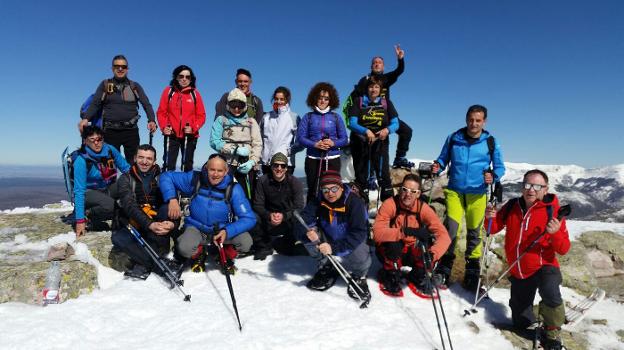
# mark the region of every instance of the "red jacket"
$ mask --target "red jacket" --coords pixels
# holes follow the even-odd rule
[[[559,209],[559,203],[556,196],[552,194],[552,201],[548,202],[538,201],[523,214],[520,205],[520,200],[513,201],[509,209],[510,202],[508,202],[500,209],[492,223],[491,233],[497,233],[506,227],[505,246],[507,263],[512,264],[523,251],[542,233],[546,230],[546,225],[549,219],[547,207],[552,205],[552,217],[556,216]],[[526,279],[536,272],[544,265],[551,265],[560,267],[555,254],[565,255],[570,248],[570,242],[565,220],[562,218],[560,230],[553,234],[546,233],[533,248],[526,253],[519,263],[514,265],[510,272],[512,276],[521,279]],[[503,219],[505,211],[507,213],[505,221]]]
[[[157,118],[160,129],[163,130],[169,125],[172,127],[177,138],[184,138],[183,130],[187,122],[191,127],[195,138],[199,138],[199,130],[205,122],[206,114],[202,98],[198,90],[190,87],[187,87],[179,91],[171,87],[166,87],[161,95],[159,107],[157,111]],[[193,91],[197,100],[194,101],[191,91]],[[169,96],[171,89],[174,89],[170,99]]]

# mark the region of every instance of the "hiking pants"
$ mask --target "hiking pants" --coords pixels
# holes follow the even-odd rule
[[[382,141],[377,141],[370,145],[357,134],[351,132],[350,139],[350,144],[353,161],[355,177],[355,181],[361,189],[369,189],[369,178],[375,173],[381,192],[380,197],[381,201],[386,199],[392,197],[393,193],[389,165],[389,138]]]
[[[560,307],[563,303],[559,287],[562,281],[561,273],[558,267],[546,265],[529,277],[525,279],[521,279],[511,276],[509,278],[511,285],[511,296],[509,302],[512,312],[512,320],[515,327],[525,329],[535,321],[535,317],[533,311],[533,303],[537,290],[542,298],[540,305],[540,314],[543,314],[542,309],[554,309],[564,314],[554,318],[565,319],[565,309]],[[563,322],[553,322],[561,324],[548,324],[548,318],[545,314],[544,321],[544,326],[561,327]],[[546,308],[541,307],[543,303]]]
[[[372,262],[369,247],[365,241],[359,245],[349,254],[341,258],[345,269],[351,273],[353,277],[366,277]],[[320,253],[317,247],[317,244],[313,242],[308,242],[304,244],[310,256],[316,260],[319,267],[327,263],[329,263],[327,257]],[[333,252],[334,255],[337,252]]]
[[[324,159],[314,159],[306,156],[305,163],[305,169],[307,188],[308,189],[306,202],[309,202],[318,196],[318,190],[317,185],[319,180],[319,173],[322,175],[325,171],[329,170],[333,170],[339,172],[341,167],[340,158]]]
[[[104,141],[114,147],[121,152],[121,146],[125,147],[124,148],[124,154],[126,161],[130,164],[134,164],[134,157],[137,151],[140,142],[139,135],[139,131],[137,127],[129,129],[112,129],[108,128],[104,130]]]
[[[85,214],[88,210],[88,219],[97,222],[101,221],[112,220],[114,215],[115,200],[118,196],[117,183],[112,183],[106,190],[87,189],[85,193],[85,198],[84,202],[85,210]]]
[[[406,156],[409,149],[409,145],[411,141],[412,135],[412,130],[410,126],[401,119],[399,119],[399,127],[397,131],[398,139],[397,147],[396,152],[396,158],[401,158]]]
[[[194,153],[196,148],[197,142],[197,138],[191,136],[187,138],[186,149],[187,150],[183,150],[182,147],[184,142],[184,138],[178,138],[170,135],[169,140],[169,145],[167,159],[167,170],[177,170],[177,160],[178,154],[184,152],[185,154],[185,159],[183,167],[183,171],[185,172],[193,170],[194,158]],[[164,155],[163,160],[164,162]]]
[[[201,233],[198,229],[192,226],[186,226],[184,231],[176,240],[176,251],[183,257],[189,259],[197,252],[199,246],[209,243],[206,235]],[[229,244],[233,245],[236,251],[240,253],[248,253],[253,243],[251,236],[248,232],[244,232],[236,236],[223,242],[224,245]]]
[[[458,235],[461,230],[462,217],[465,217],[467,229],[465,259],[472,259],[476,260],[480,259],[482,252],[482,230],[487,198],[486,194],[462,194],[446,188],[444,191],[446,201],[447,213],[445,224],[451,239],[451,245],[441,260],[440,268],[447,270],[445,272],[450,275],[455,257],[455,247]]]

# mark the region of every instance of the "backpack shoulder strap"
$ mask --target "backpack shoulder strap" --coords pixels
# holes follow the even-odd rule
[[[130,87],[134,94],[137,101],[138,102],[140,98],[139,97],[137,86],[137,84],[133,81],[129,79],[128,79]]]
[[[516,197],[511,199],[503,206],[502,212],[502,216],[503,222],[505,222],[509,215],[509,214],[520,198]]]
[[[168,102],[170,102],[172,98],[173,94],[174,96],[175,90],[171,87],[169,87],[168,98]]]
[[[196,96],[195,89],[192,89],[190,93],[194,104],[195,109],[196,108],[197,102]]]
[[[201,187],[201,172],[199,171],[193,171],[192,181],[191,181],[193,189],[193,193],[190,199],[192,201],[197,195],[198,194]]]

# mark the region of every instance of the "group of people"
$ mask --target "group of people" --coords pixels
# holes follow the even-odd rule
[[[170,85],[162,93],[156,117],[141,85],[127,79],[128,63],[124,56],[113,57],[113,78],[102,81],[78,125],[84,142],[73,165],[76,236],[81,237],[93,223],[115,218],[112,237],[113,245],[127,254],[133,262],[126,275],[145,279],[150,272],[162,273],[128,232],[127,224],[136,228],[155,251],[164,257],[171,251],[170,240],[175,242],[174,259],[169,262],[178,272],[188,268],[203,271],[206,257],[214,246],[222,243],[228,260],[223,273],[235,272],[235,258],[251,255],[259,261],[276,252],[286,255],[310,255],[317,263],[317,270],[306,286],[321,292],[333,286],[339,275],[328,257],[340,257],[356,284],[346,289],[351,298],[371,297],[367,279],[372,261],[371,244],[382,266],[377,275],[382,293],[396,297],[402,296],[405,283],[416,294],[433,297],[435,287],[448,286],[455,257],[455,245],[464,218],[467,232],[463,287],[474,292],[478,291],[485,221],[490,235],[506,228],[505,247],[512,277],[511,307],[513,324],[524,329],[536,320],[531,307],[537,289],[541,294],[540,312],[546,329],[547,349],[557,349],[564,312],[559,286],[561,278],[555,254],[565,254],[570,245],[565,222],[557,219],[558,202],[556,196],[548,193],[548,176],[540,170],[531,170],[524,175],[522,196],[498,208],[490,201],[493,184],[500,182],[505,170],[498,141],[485,130],[488,109],[479,105],[470,106],[466,114],[466,126],[450,134],[430,170],[436,175],[448,168],[449,184],[444,191],[448,216],[444,223],[421,197],[422,179],[412,172],[404,177],[396,196],[390,179],[389,134],[400,134],[394,166],[412,168],[406,157],[412,131],[400,118],[390,99],[390,87],[404,70],[404,51],[396,46],[397,70],[384,74],[384,61],[380,56],[372,59],[371,73],[358,81],[343,107],[344,118],[335,111],[340,105],[337,90],[327,82],[315,83],[305,101],[311,110],[301,118],[290,109],[291,91],[281,85],[272,94],[272,110],[265,113],[261,99],[251,92],[252,74],[243,68],[236,71],[235,88],[224,94],[216,104],[209,145],[216,151],[198,171],[193,171],[193,155],[206,113],[201,95],[195,86],[196,78],[190,66],[180,66],[174,69]],[[151,133],[159,127],[166,138],[162,172],[157,163],[157,151],[149,144],[138,145],[138,102],[145,108]],[[381,204],[371,228],[368,215],[369,176],[377,175]],[[355,183],[345,184],[340,173],[342,152],[349,147],[356,175]],[[303,184],[293,175],[295,153],[305,148],[306,195]],[[519,254],[542,232],[549,233],[523,256]],[[182,171],[175,171],[179,152],[183,160]],[[103,128],[90,124],[101,115]],[[125,158],[119,152],[123,145]]]

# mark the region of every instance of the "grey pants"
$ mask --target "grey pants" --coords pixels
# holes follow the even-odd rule
[[[185,258],[191,258],[197,251],[198,245],[208,243],[206,240],[206,236],[201,233],[198,229],[192,226],[187,226],[184,231],[176,240],[176,249],[181,256]],[[224,244],[232,244],[238,253],[248,253],[253,243],[251,236],[248,232],[244,232],[231,239],[225,241]]]
[[[104,191],[88,189],[85,193],[85,212],[89,211],[89,219],[93,221],[101,221],[112,220],[114,215],[114,209],[115,199],[118,196],[117,183],[113,183]]]
[[[348,255],[341,257],[345,269],[351,273],[354,278],[359,277],[366,277],[372,262],[369,246],[364,242],[363,242],[358,246]],[[309,242],[304,244],[310,255],[313,258],[319,263],[319,267],[329,262],[326,256],[322,255],[318,249],[316,243]]]

